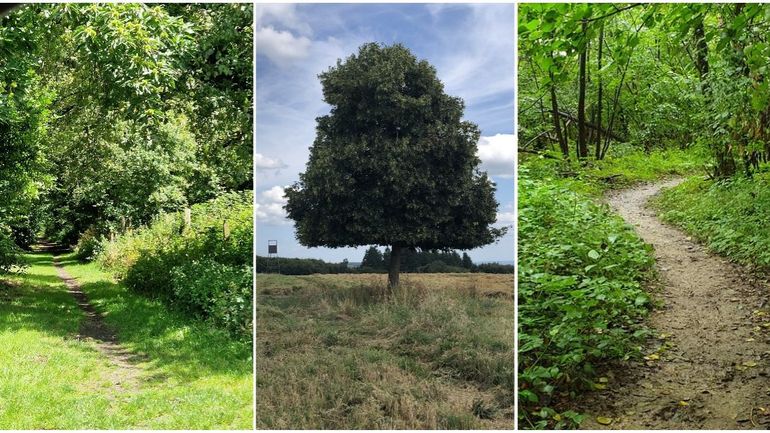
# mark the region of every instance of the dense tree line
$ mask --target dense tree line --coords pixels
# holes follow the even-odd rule
[[[521,6],[519,15],[520,57],[519,80],[520,84],[519,133],[520,151],[539,153],[553,151],[550,156],[581,160],[604,159],[612,143],[628,142],[647,151],[657,147],[686,147],[700,142],[710,150],[713,162],[708,169],[711,177],[728,177],[740,172],[749,174],[770,157],[770,94],[766,77],[770,61],[770,46],[767,39],[770,7],[759,4],[534,4]]]
[[[376,247],[372,246],[366,250],[359,267],[352,266],[346,259],[339,263],[332,263],[317,259],[281,258],[272,258],[257,256],[256,268],[258,273],[278,273],[288,275],[330,274],[343,273],[388,273],[391,255],[390,249],[386,247],[383,253]],[[410,250],[405,251],[401,256],[400,268],[403,272],[414,273],[450,273],[473,272],[506,274],[515,272],[515,266],[493,263],[474,263],[465,251],[461,255],[455,251],[425,250]]]
[[[28,246],[39,233],[58,243],[73,244],[87,229],[106,237],[149,222],[161,212],[176,211],[213,198],[224,192],[252,189],[252,5],[243,4],[32,4],[19,8],[0,20],[0,141],[3,145],[0,167],[0,228],[20,246]]]

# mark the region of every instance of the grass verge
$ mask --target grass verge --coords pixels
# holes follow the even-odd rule
[[[236,429],[249,429],[252,425],[252,363],[250,346],[232,340],[225,333],[171,311],[162,304],[132,293],[114,281],[94,264],[81,264],[70,255],[60,258],[66,270],[82,283],[83,289],[97,309],[105,314],[105,321],[116,330],[122,345],[137,356],[136,367],[140,372],[136,383],[124,382],[120,367],[99,351],[93,341],[78,338],[78,329],[83,319],[82,313],[57,275],[49,254],[39,253],[27,256],[31,266],[25,274],[7,277],[0,289],[0,387],[0,427],[7,429]]]

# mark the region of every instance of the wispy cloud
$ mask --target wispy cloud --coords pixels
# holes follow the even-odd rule
[[[257,171],[264,170],[277,170],[282,169],[288,166],[279,159],[275,159],[267,157],[259,153],[256,153],[254,159],[255,157],[255,167]]]

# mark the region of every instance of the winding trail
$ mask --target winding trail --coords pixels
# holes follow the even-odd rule
[[[578,402],[578,410],[588,415],[581,427],[589,429],[765,429],[770,426],[770,310],[768,306],[768,285],[741,267],[711,253],[682,232],[661,222],[647,205],[648,200],[663,188],[676,186],[683,179],[673,179],[613,193],[607,197],[609,204],[628,222],[634,225],[639,235],[654,247],[661,288],[653,291],[663,305],[651,314],[650,324],[656,335],[643,350],[649,360],[627,363],[609,371],[607,389],[586,394]],[[611,418],[610,425],[598,424],[597,417]]]

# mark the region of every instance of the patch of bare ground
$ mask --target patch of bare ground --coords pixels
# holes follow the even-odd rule
[[[589,429],[767,429],[770,424],[770,350],[767,282],[756,277],[743,268],[709,252],[681,231],[662,223],[647,205],[648,200],[663,188],[675,186],[682,180],[676,179],[644,185],[608,195],[609,204],[628,222],[634,225],[640,236],[654,247],[660,286],[657,295],[663,305],[652,313],[649,323],[656,335],[645,347],[645,360],[618,365],[607,373],[609,381],[606,389],[584,395],[578,402],[578,410],[589,415],[581,427]]]

